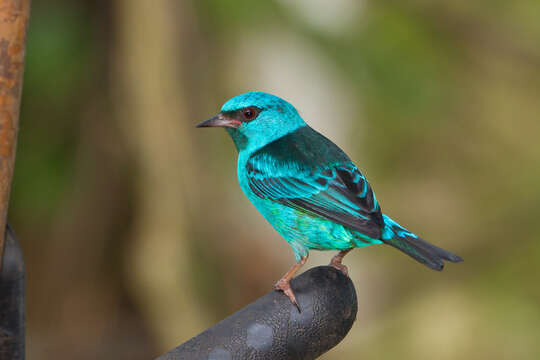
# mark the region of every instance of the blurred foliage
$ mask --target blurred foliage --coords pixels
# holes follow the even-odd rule
[[[535,359],[540,355],[540,292],[534,284],[540,268],[540,229],[536,226],[540,211],[540,148],[537,137],[540,132],[540,3],[536,1],[324,1],[189,1],[158,0],[152,3],[160,11],[144,11],[144,1],[34,1],[29,32],[21,123],[10,220],[23,244],[28,266],[28,357],[48,359],[86,359],[105,358],[146,359],[171,348],[271,289],[272,285],[294,260],[288,246],[262,219],[243,196],[236,182],[235,151],[224,132],[195,130],[193,125],[217,112],[224,100],[247,90],[263,90],[281,95],[297,106],[308,122],[341,135],[333,139],[345,148],[369,177],[385,210],[425,238],[463,256],[466,261],[439,274],[427,270],[388,248],[372,247],[356,251],[346,258],[361,301],[358,320],[347,339],[324,359],[458,358]],[[331,253],[313,256],[309,266],[329,260]],[[189,325],[178,323],[188,312],[192,318]],[[130,25],[133,29],[134,43],[128,44]],[[171,248],[170,239],[177,239],[179,246]],[[164,231],[156,232],[162,218]]]

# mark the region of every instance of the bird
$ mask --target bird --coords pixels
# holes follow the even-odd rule
[[[290,103],[280,97],[263,92],[246,92],[225,102],[218,114],[201,123],[196,127],[222,127],[229,133],[238,151],[237,174],[241,189],[256,208],[273,227],[290,245],[294,253],[296,262],[273,287],[277,290],[281,290],[300,311],[297,299],[289,283],[296,273],[307,261],[310,250],[338,250],[337,254],[331,259],[330,265],[348,275],[348,269],[342,262],[345,255],[355,248],[384,244],[397,248],[419,262],[434,270],[442,271],[445,260],[456,263],[464,260],[460,257],[428,242],[399,224],[383,212],[367,179],[349,157],[333,142],[309,126]]]

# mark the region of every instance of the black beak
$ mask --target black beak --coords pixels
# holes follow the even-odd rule
[[[220,113],[215,116],[207,120],[202,122],[196,126],[197,128],[204,127],[223,127],[238,128],[242,124],[241,121],[232,118],[222,113]]]

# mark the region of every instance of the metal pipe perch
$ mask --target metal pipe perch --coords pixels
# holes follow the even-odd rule
[[[18,130],[21,93],[23,80],[24,60],[26,49],[26,37],[30,8],[30,0],[0,0],[0,229],[4,229],[6,225],[11,185],[15,158],[17,134]],[[0,265],[3,258],[4,231],[0,231]]]
[[[24,60],[26,49],[26,37],[30,8],[30,0],[0,0],[0,230],[0,360],[23,360],[25,356],[25,271],[22,253],[14,234],[7,224],[7,215],[14,167],[24,66]]]

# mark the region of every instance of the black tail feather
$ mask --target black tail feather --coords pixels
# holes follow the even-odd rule
[[[418,237],[406,236],[400,236],[387,240],[383,240],[386,244],[390,245],[402,251],[416,260],[434,270],[441,271],[444,267],[444,261],[448,261],[456,263],[464,261],[462,258],[448,251],[431,244],[424,240]]]

